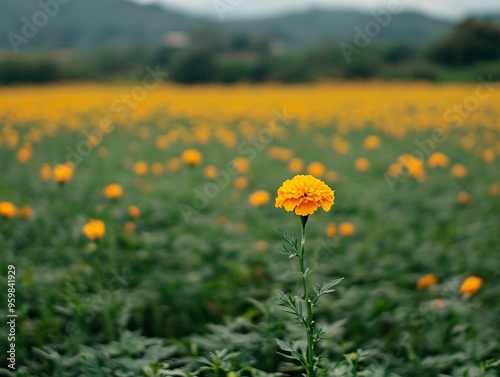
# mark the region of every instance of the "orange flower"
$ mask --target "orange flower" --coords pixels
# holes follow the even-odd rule
[[[467,205],[471,204],[472,200],[472,196],[466,192],[465,191],[461,191],[457,196],[457,202],[462,205]]]
[[[248,185],[248,180],[244,177],[237,177],[234,182],[234,186],[239,190],[245,190]]]
[[[116,200],[120,198],[123,194],[123,189],[121,185],[117,184],[108,184],[103,190],[103,194],[107,199],[112,200]]]
[[[47,181],[51,179],[52,177],[52,169],[50,165],[46,163],[44,163],[41,168],[40,171],[40,177],[43,181]]]
[[[83,232],[86,237],[91,240],[97,240],[102,238],[105,234],[106,230],[104,222],[100,220],[92,220],[85,224],[83,228]]]
[[[247,173],[249,170],[250,166],[249,161],[245,158],[241,157],[237,157],[232,161],[232,165],[235,171],[237,171],[239,173]]]
[[[411,154],[404,154],[398,157],[398,162],[401,166],[401,173],[402,175],[403,167],[406,168],[407,173],[416,180],[421,183],[425,181],[427,177],[423,161],[417,157]]]
[[[276,208],[284,207],[286,211],[291,211],[295,210],[295,214],[301,216],[306,216],[314,213],[321,206],[324,211],[328,212],[334,204],[334,191],[322,181],[310,175],[297,175],[290,180],[286,180],[277,191],[278,195],[275,202]]]
[[[429,167],[433,168],[440,167],[445,168],[449,163],[449,159],[447,155],[441,152],[434,152],[428,159],[428,163]]]
[[[264,251],[267,250],[268,246],[268,244],[267,242],[263,240],[260,240],[254,243],[254,248],[260,251]]]
[[[25,205],[20,208],[19,207],[18,214],[17,212],[19,218],[29,219],[32,218],[33,214],[33,212],[32,208],[28,205]]]
[[[421,290],[422,289],[434,286],[437,282],[437,278],[435,274],[431,273],[423,276],[418,279],[417,285],[417,289]]]
[[[356,229],[353,223],[349,222],[342,222],[339,226],[339,232],[341,236],[350,237],[354,235],[356,231]]]
[[[270,199],[270,195],[267,191],[263,190],[259,190],[251,194],[248,200],[251,205],[255,207],[259,207],[263,206],[268,203]]]
[[[500,183],[495,183],[491,185],[490,190],[490,194],[493,196],[500,196]]]
[[[202,156],[200,152],[194,149],[188,149],[183,152],[181,157],[184,163],[190,166],[194,166],[199,165],[202,161]]]
[[[0,216],[9,219],[15,216],[17,212],[17,208],[16,207],[13,203],[9,202],[0,202]]]
[[[54,167],[53,174],[54,178],[57,182],[61,184],[65,183],[71,179],[73,175],[73,168],[70,166],[66,164],[59,164]]]
[[[167,170],[172,171],[176,171],[180,168],[182,163],[181,159],[177,157],[173,157],[167,162],[166,166]]]
[[[141,213],[139,208],[137,206],[133,205],[132,205],[128,207],[128,213],[130,217],[130,218],[135,219],[139,218]]]
[[[301,172],[303,168],[304,164],[302,160],[299,158],[294,158],[289,162],[288,167],[289,169],[292,174],[297,174]]]
[[[474,276],[470,276],[464,280],[460,288],[460,292],[463,296],[467,298],[474,294],[479,290],[482,285],[483,281],[481,278]]]
[[[455,164],[452,168],[451,171],[452,175],[456,178],[460,178],[461,179],[466,177],[467,175],[467,168],[463,165],[459,164]]]
[[[323,164],[319,162],[313,162],[309,164],[307,168],[308,173],[313,176],[322,177],[325,172],[325,168]]]
[[[361,172],[366,172],[370,167],[370,161],[365,158],[359,158],[355,160],[355,169]]]
[[[335,224],[333,223],[329,223],[326,229],[326,235],[331,238],[337,235],[337,228]]]
[[[366,138],[364,142],[364,148],[370,150],[374,150],[379,148],[381,143],[381,141],[379,137],[375,135],[371,135]]]
[[[126,233],[134,233],[136,229],[136,224],[132,221],[126,221],[124,227]]]
[[[162,163],[156,162],[157,163],[153,163],[151,167],[152,173],[155,175],[161,175],[163,171],[163,167]]]
[[[28,162],[31,158],[33,154],[33,152],[32,148],[30,144],[28,144],[19,149],[16,156],[19,162],[24,163]]]
[[[495,154],[493,150],[489,149],[488,149],[483,152],[483,158],[484,162],[488,163],[492,163],[495,159]]]
[[[133,167],[134,173],[139,176],[143,176],[144,175],[148,172],[149,168],[147,163],[143,161],[139,161],[135,163]]]
[[[205,167],[204,172],[205,178],[210,180],[214,179],[217,175],[218,174],[218,170],[215,166],[211,165],[209,165]]]

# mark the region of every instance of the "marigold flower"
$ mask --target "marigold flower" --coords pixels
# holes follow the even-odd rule
[[[13,203],[4,201],[6,202],[0,202],[0,216],[4,218],[9,219],[15,216],[17,212],[17,208],[16,207]]]
[[[248,184],[248,180],[244,177],[237,177],[234,182],[234,186],[239,190],[243,190],[247,188]]]
[[[449,163],[449,159],[447,155],[441,152],[435,152],[429,157],[427,162],[428,162],[429,167],[434,168],[439,167],[443,168],[447,167]]]
[[[83,232],[86,237],[91,240],[96,240],[100,239],[105,235],[106,229],[104,222],[100,220],[92,220],[85,224],[83,228]]]
[[[359,158],[355,160],[355,169],[361,172],[366,172],[370,167],[370,161],[365,158]]]
[[[51,179],[52,177],[52,169],[50,165],[46,163],[44,163],[41,168],[40,171],[40,177],[43,181],[47,181]]]
[[[423,161],[417,157],[411,154],[404,154],[398,157],[398,162],[401,166],[401,175],[404,166],[409,175],[419,182],[421,183],[425,181],[427,176],[425,170]]]
[[[171,172],[179,170],[182,164],[182,160],[181,159],[177,157],[173,157],[167,162],[166,166],[167,170],[171,171]]]
[[[488,163],[492,163],[495,159],[495,154],[493,150],[489,149],[488,149],[483,152],[483,158],[484,162]]]
[[[470,276],[464,280],[460,288],[460,292],[463,296],[467,298],[474,294],[479,290],[482,285],[483,281],[481,278],[474,276]]]
[[[217,175],[218,174],[218,170],[215,166],[211,165],[209,165],[205,167],[204,172],[205,178],[210,180],[214,179]]]
[[[364,141],[364,148],[370,150],[374,150],[379,148],[381,144],[381,140],[378,136],[374,135],[369,135]]]
[[[418,279],[417,284],[417,289],[421,290],[422,289],[431,287],[437,284],[437,278],[435,274],[431,273],[423,276]]]
[[[124,228],[126,233],[134,233],[136,229],[136,224],[132,221],[127,221],[126,223],[125,221]]]
[[[349,222],[342,222],[339,226],[339,232],[341,236],[350,237],[354,235],[356,231],[356,229],[353,223]]]
[[[490,190],[490,194],[493,196],[500,196],[500,183],[495,183],[491,185]]]
[[[24,163],[28,162],[31,158],[33,154],[33,149],[32,151],[31,145],[28,144],[27,146],[23,146],[23,147],[19,149],[16,155],[17,159],[20,163]]]
[[[128,207],[128,213],[130,217],[130,218],[135,219],[139,218],[141,213],[139,208],[137,206],[133,205],[132,205]]]
[[[33,212],[32,208],[28,205],[21,206],[18,210],[17,214],[19,218],[28,219],[32,218],[33,216]]]
[[[154,163],[153,163],[151,167],[151,170],[154,175],[161,175],[163,172],[163,164],[158,162]]]
[[[258,240],[260,241],[255,242],[254,246],[255,248],[256,249],[260,251],[264,251],[268,248],[268,244],[267,242],[263,240]]]
[[[54,167],[53,174],[54,178],[57,182],[61,184],[65,183],[71,179],[73,175],[73,168],[67,164],[59,164]]]
[[[241,157],[237,157],[232,161],[232,165],[235,171],[237,171],[239,173],[246,173],[248,172],[250,168],[250,164],[248,160],[245,158]]]
[[[149,168],[147,163],[143,161],[139,161],[135,163],[133,167],[134,173],[139,176],[143,176],[144,175],[148,172]]]
[[[287,212],[295,210],[295,214],[301,216],[306,216],[314,213],[320,206],[324,211],[328,212],[334,204],[334,191],[321,180],[310,175],[297,175],[290,180],[286,180],[277,191],[278,195],[275,202],[276,208],[284,207]]]
[[[103,194],[107,199],[112,200],[116,200],[120,198],[123,194],[123,189],[121,185],[117,184],[108,184],[103,190]]]
[[[251,205],[255,207],[259,207],[263,206],[268,203],[270,199],[270,193],[264,190],[259,190],[251,194],[248,200]]]
[[[472,196],[466,192],[465,191],[461,191],[457,196],[457,202],[462,205],[467,205],[471,204],[472,200]]]
[[[183,152],[181,157],[184,163],[190,166],[194,166],[199,165],[202,161],[202,156],[200,152],[194,149],[188,149]]]
[[[297,174],[301,172],[303,170],[304,164],[303,160],[299,158],[294,158],[289,162],[288,167],[289,171],[293,174]]]
[[[337,235],[337,227],[335,223],[329,223],[326,229],[326,235],[331,238]]]
[[[467,175],[467,169],[464,165],[460,164],[456,164],[452,167],[451,172],[451,173],[455,178],[459,178],[461,179],[466,177]]]
[[[318,177],[322,177],[325,172],[325,167],[322,163],[318,162],[313,162],[309,164],[307,168],[307,172],[312,176]]]

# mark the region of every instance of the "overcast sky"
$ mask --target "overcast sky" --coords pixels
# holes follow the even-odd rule
[[[161,3],[174,8],[192,13],[218,17],[215,8],[216,3],[223,4],[237,4],[231,12],[226,12],[225,17],[229,19],[267,15],[309,8],[314,6],[351,8],[368,10],[385,8],[390,3],[398,0],[133,0],[142,3]],[[460,18],[472,13],[487,13],[491,12],[500,13],[500,0],[399,0],[402,6],[404,10],[419,10],[431,15],[448,18]]]

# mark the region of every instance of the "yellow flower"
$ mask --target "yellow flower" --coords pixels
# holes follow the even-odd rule
[[[328,171],[326,174],[326,180],[333,183],[337,182],[339,177],[338,173],[334,171]]]
[[[361,172],[366,172],[370,167],[370,161],[365,158],[359,158],[355,160],[355,169]]]
[[[433,168],[440,167],[444,168],[448,166],[449,162],[449,159],[447,155],[441,152],[434,152],[428,159],[428,163],[429,167]]]
[[[452,175],[456,178],[460,178],[461,179],[466,177],[467,175],[467,168],[463,165],[459,164],[455,164],[452,168],[451,171]]]
[[[73,173],[73,168],[70,166],[66,164],[59,164],[54,167],[53,174],[54,178],[58,183],[62,184],[72,179]]]
[[[181,159],[177,157],[173,157],[167,162],[166,166],[167,170],[172,171],[177,171],[181,167],[182,163]]]
[[[215,166],[211,165],[209,165],[205,167],[204,172],[205,178],[210,180],[214,179],[217,175],[218,174],[218,170]]]
[[[232,165],[235,171],[237,171],[239,173],[247,173],[249,170],[250,166],[249,161],[245,158],[241,157],[237,157],[232,161]]]
[[[121,185],[117,184],[108,184],[103,190],[103,194],[107,199],[112,200],[116,200],[120,198],[123,194],[123,189]]]
[[[259,190],[251,194],[248,200],[251,205],[255,207],[259,207],[263,206],[268,203],[270,199],[270,195],[267,191],[263,190]]]
[[[295,210],[295,214],[301,216],[306,216],[314,213],[320,206],[324,211],[328,212],[334,204],[334,191],[322,181],[310,175],[297,175],[290,180],[286,180],[277,191],[277,197],[275,203],[276,208],[284,207],[286,211],[291,211]]]
[[[331,238],[337,235],[337,228],[335,224],[333,223],[329,223],[326,229],[326,235]]]
[[[490,190],[490,194],[493,196],[500,196],[500,183],[495,183],[491,185]]]
[[[13,203],[9,202],[0,202],[0,216],[9,219],[15,216],[17,212],[17,208],[16,207]]]
[[[325,168],[323,164],[319,162],[313,162],[308,165],[307,170],[310,175],[318,177],[322,177],[325,172]]]
[[[489,149],[488,149],[483,152],[483,158],[484,162],[488,163],[492,163],[495,159],[495,154],[493,150]]]
[[[40,171],[40,177],[43,181],[47,181],[51,179],[52,177],[52,169],[50,165],[46,163],[44,163],[41,168]]]
[[[91,240],[95,240],[100,239],[105,235],[106,228],[104,222],[100,220],[92,220],[85,224],[83,228],[83,232],[86,237]]]
[[[17,214],[19,218],[29,219],[32,218],[33,214],[33,212],[32,208],[28,205],[24,205],[18,210]]]
[[[349,222],[342,222],[339,226],[339,232],[341,236],[350,237],[354,235],[356,231],[356,229],[353,223]]]
[[[285,162],[289,161],[292,157],[294,153],[290,150],[286,148],[282,147],[271,147],[268,152],[268,154],[271,158],[279,160]]]
[[[401,175],[403,167],[405,168],[409,175],[421,183],[425,181],[427,176],[425,170],[423,161],[417,157],[411,154],[404,154],[398,157],[398,162],[401,166]]]
[[[364,148],[370,150],[374,150],[379,148],[381,143],[381,141],[379,137],[375,135],[371,135],[366,138],[364,142]]]
[[[28,162],[31,158],[33,154],[33,152],[30,144],[28,144],[19,149],[16,156],[19,162],[24,163]]]
[[[194,149],[188,149],[183,152],[181,157],[184,163],[190,166],[194,166],[199,165],[202,161],[202,156],[200,152]]]
[[[423,276],[418,279],[417,285],[417,289],[421,290],[422,289],[426,288],[431,287],[437,284],[437,278],[435,274],[431,273]]]
[[[135,219],[139,218],[141,213],[139,208],[137,206],[133,205],[132,205],[128,207],[128,213],[130,217],[130,218]]]
[[[139,161],[135,163],[133,167],[134,173],[139,176],[143,176],[144,175],[148,172],[149,168],[147,163],[143,161]]]
[[[234,182],[234,186],[239,190],[244,190],[248,185],[248,180],[244,177],[237,177]]]
[[[292,174],[297,174],[301,172],[304,166],[304,165],[303,161],[299,158],[294,158],[289,162],[288,166],[289,170]]]
[[[479,290],[482,285],[483,281],[481,278],[474,276],[470,276],[464,280],[460,288],[460,292],[463,296],[467,298],[474,294]]]
[[[472,196],[466,192],[465,191],[461,191],[457,196],[457,202],[462,205],[467,205],[471,204],[472,200]]]

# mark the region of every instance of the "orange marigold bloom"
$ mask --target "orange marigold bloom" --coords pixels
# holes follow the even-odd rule
[[[13,203],[9,202],[0,202],[0,216],[9,219],[15,216],[17,212],[17,208],[16,207]]]
[[[158,162],[154,163],[153,163],[151,167],[152,173],[155,175],[161,175],[163,172],[163,164]]]
[[[370,167],[370,161],[365,158],[359,158],[355,160],[355,169],[361,172],[366,172]]]
[[[465,191],[461,191],[457,196],[457,202],[462,205],[467,205],[471,204],[472,200],[472,196],[466,192]]]
[[[495,154],[493,150],[489,149],[488,149],[483,152],[483,158],[484,162],[488,163],[492,163],[495,159]]]
[[[299,158],[294,158],[289,162],[288,167],[289,169],[292,174],[297,174],[301,172],[304,166],[304,162]]]
[[[251,194],[248,200],[251,205],[255,207],[259,207],[263,206],[268,203],[270,199],[270,193],[264,190],[259,190]]]
[[[29,205],[25,205],[20,208],[19,209],[17,213],[18,217],[26,219],[29,219],[33,217],[33,212],[32,208]]]
[[[421,290],[422,289],[426,288],[431,287],[437,284],[437,278],[435,274],[431,273],[423,276],[418,279],[417,285],[417,289]]]
[[[123,194],[123,189],[121,185],[117,184],[108,184],[103,190],[103,194],[107,199],[112,200],[116,200],[120,198]]]
[[[204,172],[205,178],[210,180],[215,178],[216,177],[218,173],[218,169],[214,166],[213,165],[209,165],[205,167]]]
[[[355,225],[353,223],[349,222],[342,222],[339,226],[339,232],[341,236],[350,237],[354,235],[356,231]]]
[[[134,233],[136,229],[136,224],[132,221],[127,221],[126,223],[125,221],[124,228],[126,233]]]
[[[325,167],[322,163],[318,162],[313,162],[309,164],[307,168],[308,173],[313,176],[322,177],[325,172]]]
[[[435,152],[429,157],[427,162],[428,162],[429,167],[433,168],[440,167],[444,168],[448,166],[449,162],[449,159],[447,155],[441,152]]]
[[[370,150],[374,150],[379,148],[381,144],[381,139],[377,136],[375,135],[371,135],[366,138],[364,142],[364,148]]]
[[[248,180],[244,177],[237,177],[234,182],[234,186],[239,190],[243,190],[247,188],[248,184]]]
[[[495,183],[491,185],[490,190],[490,194],[493,196],[500,196],[500,183]]]
[[[52,177],[52,169],[50,165],[46,163],[44,163],[41,168],[40,171],[40,177],[43,181],[47,181],[51,179]]]
[[[474,276],[470,276],[464,280],[460,288],[460,292],[463,296],[467,298],[474,294],[479,290],[482,285],[483,281],[481,278]]]
[[[245,158],[241,157],[237,157],[232,161],[232,165],[234,169],[235,170],[239,173],[246,173],[248,172],[250,168],[250,164],[248,160]]]
[[[72,179],[73,173],[73,168],[67,164],[59,164],[54,167],[53,174],[54,178],[58,183],[62,184]]]
[[[202,161],[202,156],[200,152],[194,149],[188,149],[183,152],[181,157],[184,163],[188,165],[193,166],[199,165]]]
[[[182,163],[181,159],[177,157],[170,158],[166,165],[167,170],[172,171],[177,171],[181,167]]]
[[[139,218],[141,213],[139,208],[137,206],[133,205],[132,205],[128,207],[128,213],[130,217],[130,218],[135,219]]]
[[[147,163],[143,161],[139,161],[135,163],[133,167],[134,173],[139,176],[143,176],[144,175],[148,172],[149,168]]]
[[[254,248],[260,251],[264,251],[267,250],[268,246],[268,244],[267,242],[263,240],[260,240],[254,243]]]
[[[455,164],[452,168],[451,171],[452,175],[456,178],[460,178],[461,179],[466,177],[467,175],[467,168],[463,165],[459,164]]]
[[[326,235],[329,237],[333,237],[337,235],[337,225],[336,227],[335,223],[329,223],[326,229]]]
[[[100,239],[105,235],[106,229],[104,222],[100,220],[92,220],[85,224],[83,228],[83,232],[86,237],[91,240],[95,240]]]
[[[288,212],[295,210],[295,214],[301,216],[306,216],[314,213],[320,206],[324,211],[328,212],[334,204],[334,191],[321,180],[310,175],[297,175],[290,180],[286,180],[277,191],[278,195],[275,202],[276,208],[284,207]]]

